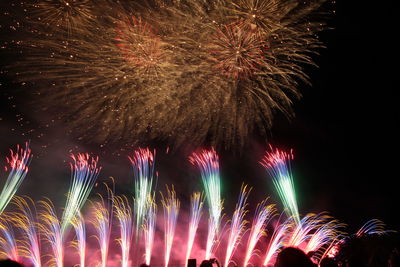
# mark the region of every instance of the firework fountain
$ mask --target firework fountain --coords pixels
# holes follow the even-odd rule
[[[209,224],[207,241],[206,254],[206,259],[210,259],[213,252],[213,247],[218,241],[218,237],[221,220],[221,216],[223,205],[221,198],[221,186],[219,168],[219,160],[218,156],[214,150],[204,150],[199,153],[193,153],[189,159],[191,163],[197,166],[200,170],[202,180],[204,188],[205,189],[209,212]]]

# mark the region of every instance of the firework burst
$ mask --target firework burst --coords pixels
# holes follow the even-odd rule
[[[25,149],[17,145],[16,153],[10,149],[10,156],[6,158],[8,165],[4,169],[9,172],[7,179],[0,195],[0,216],[4,210],[7,206],[23,181],[28,171],[28,167],[31,159],[32,158],[31,151],[29,147],[28,143],[25,144]]]
[[[297,86],[299,82],[307,82],[308,78],[302,67],[313,63],[312,55],[322,46],[316,34],[323,29],[324,23],[316,19],[324,0],[303,2],[296,0],[246,0],[232,1],[226,0],[199,2],[195,0],[183,1],[152,1],[141,5],[136,1],[94,1],[58,1],[40,0],[36,8],[44,19],[33,23],[28,20],[19,37],[20,41],[7,44],[7,51],[18,52],[20,60],[10,68],[10,73],[18,82],[32,82],[34,87],[41,88],[38,100],[46,111],[68,122],[68,132],[92,142],[133,144],[145,136],[150,139],[168,139],[172,144],[180,145],[189,141],[194,145],[208,141],[213,145],[226,145],[243,144],[255,129],[264,135],[271,126],[275,111],[283,112],[288,117],[292,116],[292,102],[301,96]],[[23,19],[38,16],[25,12]],[[48,33],[50,27],[53,34]]]
[[[93,22],[95,16],[93,13],[93,0],[39,0],[32,5],[33,9],[29,9],[32,13],[35,20],[40,22],[47,26],[47,28],[57,27],[60,28],[65,28],[69,32],[71,32],[78,27],[87,27],[88,23]]]
[[[210,48],[211,59],[216,62],[215,66],[218,71],[234,79],[245,79],[261,69],[266,51],[267,44],[259,33],[253,29],[250,24],[242,21],[236,21],[217,28],[216,33],[211,37]]]

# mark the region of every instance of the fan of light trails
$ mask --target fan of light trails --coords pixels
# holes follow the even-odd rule
[[[310,213],[305,216],[301,219],[299,223],[295,223],[291,225],[291,230],[290,237],[286,245],[289,246],[298,247],[304,242],[310,239],[312,235],[312,233],[318,229],[323,223],[326,217],[315,214]],[[291,218],[294,220],[295,222],[295,218]]]
[[[10,224],[8,223],[9,219],[7,215],[0,219],[0,259],[7,258],[18,262],[19,260],[18,248],[14,233],[12,228]]]
[[[63,265],[64,254],[63,243],[63,235],[61,229],[61,224],[56,214],[54,206],[49,199],[45,199],[47,200],[37,202],[42,207],[42,211],[39,214],[39,218],[41,222],[38,226],[43,234],[44,240],[49,244],[51,248],[53,253],[53,257],[46,263],[51,266],[62,267]]]
[[[78,212],[76,216],[71,220],[71,224],[72,224],[75,230],[76,236],[76,240],[72,241],[72,246],[76,248],[77,249],[80,261],[80,267],[84,267],[85,266],[86,244],[86,232],[85,221],[81,213],[82,212]]]
[[[265,229],[269,222],[271,218],[275,217],[275,204],[267,204],[267,199],[257,205],[255,216],[253,220],[248,239],[247,243],[247,247],[243,266],[246,267],[249,263],[250,259],[254,253],[254,249],[257,243],[261,237],[266,235]]]
[[[291,226],[292,222],[292,220],[288,219],[284,222],[279,224],[280,220],[281,219],[279,219],[276,225],[273,233],[269,241],[265,255],[264,260],[263,266],[269,266],[271,261],[285,244],[285,240],[287,236]]]
[[[150,266],[151,257],[155,234],[156,220],[157,206],[153,197],[148,199],[148,204],[147,213],[144,225],[144,229],[145,249],[145,261],[146,265]]]
[[[92,210],[92,218],[91,222],[97,234],[96,237],[100,247],[101,259],[101,267],[106,267],[107,260],[112,223],[113,206],[114,192],[105,184],[107,189],[108,197],[106,200],[100,195],[99,196],[101,200],[93,203]]]
[[[72,176],[71,178],[72,184],[70,185],[70,189],[67,196],[67,201],[64,212],[62,218],[62,224],[61,229],[64,236],[65,232],[69,225],[71,220],[75,217],[85,202],[94,184],[99,173],[101,168],[97,166],[98,158],[92,158],[87,154],[83,154],[79,153],[76,155],[70,155],[74,162],[71,165],[70,163]]]
[[[146,215],[146,211],[148,202],[148,198],[151,197],[153,179],[154,171],[154,158],[155,152],[153,153],[147,148],[145,149],[139,149],[134,152],[132,157],[129,157],[134,171],[134,176],[135,180],[134,185],[134,203],[135,203],[134,207],[136,219],[136,239],[138,242],[139,236],[139,230],[142,227],[144,219]]]
[[[117,240],[121,248],[122,259],[121,263],[122,267],[126,267],[130,266],[129,258],[132,240],[134,228],[134,224],[132,216],[133,216],[132,209],[126,196],[118,196],[114,198],[114,202],[115,214],[119,222],[120,232],[120,238]]]
[[[306,247],[302,250],[307,254],[310,252],[315,252],[313,257],[318,261],[324,257],[322,257],[325,253],[335,241],[337,241],[344,233],[339,229],[344,227],[345,225],[340,223],[336,220],[331,220],[321,224],[317,230],[313,233],[308,241]],[[325,218],[328,219],[330,218]]]
[[[162,195],[162,201],[164,213],[164,232],[165,254],[164,253],[165,261],[165,267],[167,267],[169,263],[170,255],[173,241],[180,207],[180,202],[177,198],[173,186],[171,190],[167,186],[167,196]]]
[[[197,166],[200,170],[201,176],[205,191],[208,205],[210,218],[209,221],[208,233],[206,249],[206,259],[210,259],[213,249],[215,243],[217,242],[219,229],[220,228],[221,216],[223,204],[221,198],[221,186],[219,168],[219,159],[216,152],[213,148],[212,150],[204,150],[199,153],[193,153],[189,159],[192,164]]]
[[[197,230],[202,214],[202,210],[204,202],[204,198],[202,193],[198,192],[194,192],[191,197],[191,206],[190,215],[189,228],[188,235],[187,248],[185,260],[185,266],[187,266],[187,263],[190,256],[194,241]]]
[[[6,158],[8,166],[5,167],[5,170],[9,172],[6,182],[0,195],[0,216],[4,210],[7,206],[23,181],[28,171],[28,167],[32,157],[30,148],[27,142],[24,149],[17,144],[16,152],[10,149],[10,156]]]
[[[368,221],[356,232],[358,233],[354,234],[358,237],[360,237],[366,235],[375,234],[379,234],[377,235],[383,234],[387,232],[385,229],[385,225],[381,220],[377,219],[372,219]]]
[[[247,222],[244,218],[247,212],[246,208],[247,204],[247,200],[251,189],[247,189],[247,185],[242,185],[238,201],[232,218],[229,236],[228,239],[224,266],[227,267],[229,264],[233,254],[241,240],[243,233],[244,233]]]
[[[19,250],[21,255],[29,260],[34,267],[41,267],[40,242],[40,238],[37,227],[36,218],[36,212],[32,212],[31,206],[35,206],[33,200],[27,197],[25,198],[17,196],[14,196],[12,202],[17,209],[17,212],[12,212],[8,219],[12,222],[12,224],[21,230],[22,236],[23,238],[20,242]]]
[[[290,167],[290,160],[293,160],[293,155],[292,151],[288,152],[281,151],[277,149],[273,149],[270,145],[270,151],[268,151],[260,163],[265,167],[272,177],[273,182],[276,189],[289,217],[294,218],[296,223],[300,222],[298,207],[296,199],[295,189],[292,175]]]

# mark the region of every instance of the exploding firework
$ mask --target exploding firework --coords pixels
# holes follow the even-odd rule
[[[226,25],[222,25],[211,38],[210,48],[211,48],[210,54],[212,59],[216,61],[215,66],[218,71],[234,79],[244,79],[261,70],[261,66],[263,65],[264,56],[267,45],[262,36],[252,29],[250,24],[242,21],[237,21]]]
[[[64,234],[71,221],[76,215],[79,211],[85,202],[94,184],[99,173],[101,168],[97,167],[98,158],[92,158],[87,154],[78,154],[76,155],[70,155],[74,162],[71,166],[71,182],[70,189],[67,196],[67,201],[63,215],[62,220],[62,233]]]
[[[33,15],[32,17],[36,20],[39,21],[49,28],[56,27],[61,28],[65,28],[69,32],[73,31],[79,27],[87,27],[88,23],[93,22],[95,16],[93,13],[93,0],[39,0],[32,5],[33,9],[30,9]]]
[[[185,264],[187,265],[188,260],[190,256],[194,242],[195,237],[196,233],[202,214],[202,210],[204,202],[203,203],[204,198],[202,193],[198,192],[194,192],[191,197],[191,203],[190,218],[188,234],[187,248],[185,260]]]
[[[247,248],[244,260],[243,266],[246,267],[249,263],[250,259],[253,255],[254,248],[262,236],[266,235],[265,228],[269,221],[275,214],[275,205],[271,204],[267,205],[267,201],[265,200],[257,205],[255,216],[253,220],[248,239],[247,244]]]
[[[120,22],[116,31],[117,35],[116,42],[117,40],[117,45],[121,50],[123,57],[125,57],[128,62],[145,72],[153,71],[157,71],[157,67],[162,59],[162,45],[155,29],[148,23],[141,18],[132,17]]]
[[[200,169],[203,185],[206,193],[206,197],[208,205],[209,213],[209,225],[207,242],[206,253],[206,259],[210,259],[214,245],[216,243],[221,221],[221,216],[223,205],[221,198],[221,184],[219,170],[219,159],[217,154],[215,150],[204,150],[199,153],[193,153],[189,159],[191,163],[195,165]]]
[[[303,67],[313,63],[312,55],[322,46],[316,35],[325,25],[314,15],[320,13],[323,0],[302,2],[297,0],[242,0],[238,1],[220,0],[199,3],[195,0],[183,1],[152,1],[141,6],[137,1],[98,1],[96,5],[90,1],[58,1],[40,0],[33,15],[26,10],[22,19],[30,18],[17,33],[16,42],[6,43],[7,51],[18,52],[20,60],[9,69],[17,82],[31,82],[34,87],[39,89],[39,101],[43,109],[67,122],[68,132],[92,142],[133,144],[143,137],[150,139],[166,139],[177,146],[185,143],[198,144],[209,140],[212,145],[224,145],[243,144],[254,129],[264,135],[272,125],[273,115],[278,110],[291,117],[293,100],[299,99],[298,82],[309,81]],[[32,19],[37,17],[37,13],[41,14],[42,20]]]
[[[0,216],[4,210],[7,206],[23,181],[28,171],[28,167],[32,157],[30,148],[26,142],[25,149],[17,146],[16,152],[10,149],[10,155],[7,159],[8,166],[5,167],[5,170],[9,172],[6,182],[0,195]]]
[[[165,252],[164,256],[165,258],[164,263],[166,267],[168,266],[174,237],[175,233],[176,225],[180,207],[180,202],[177,198],[173,186],[170,191],[167,186],[167,195],[165,198],[162,194],[162,202],[164,210],[164,234]]]
[[[270,151],[266,153],[263,159],[260,163],[264,166],[271,176],[275,187],[289,217],[293,217],[298,224],[300,222],[297,202],[296,199],[295,188],[291,171],[290,166],[290,162],[293,158],[292,150],[288,153],[270,147]]]

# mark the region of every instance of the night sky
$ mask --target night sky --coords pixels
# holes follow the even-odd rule
[[[269,178],[258,162],[261,158],[268,143],[286,149],[293,148],[295,156],[292,166],[298,197],[299,208],[302,213],[328,211],[336,218],[349,225],[349,232],[354,231],[369,219],[378,218],[387,223],[388,227],[398,229],[400,223],[395,219],[398,200],[398,188],[394,185],[398,178],[398,104],[394,92],[395,72],[398,68],[394,56],[399,53],[393,48],[398,44],[394,42],[396,31],[392,30],[394,10],[390,5],[375,1],[374,6],[364,1],[343,1],[335,3],[336,15],[328,20],[332,29],[319,34],[326,47],[314,58],[319,68],[307,67],[312,86],[302,85],[303,98],[294,104],[295,118],[290,121],[278,113],[267,139],[255,135],[244,148],[219,150],[224,188],[223,193],[228,210],[234,206],[242,181],[254,187],[255,202],[270,194],[275,202],[279,201]],[[132,185],[132,175],[127,156],[130,152],[113,148],[101,148],[95,144],[85,144],[66,134],[62,122],[56,122],[47,127],[40,124],[42,113],[37,112],[28,92],[3,73],[0,77],[0,126],[2,165],[9,149],[30,140],[34,156],[29,173],[17,194],[27,194],[37,199],[45,195],[62,205],[69,182],[68,154],[72,151],[92,152],[99,155],[103,169],[100,179],[105,181],[108,176],[115,176],[118,190],[127,193]],[[197,170],[187,162],[188,152],[183,149],[165,154],[166,145],[159,142],[148,144],[157,149],[158,190],[162,190],[165,183],[174,183],[183,202],[188,199],[188,192],[200,187],[200,178]],[[28,129],[36,129],[33,133],[25,134]],[[6,58],[0,62],[10,62],[13,58]],[[2,181],[6,174],[2,171]],[[6,56],[1,52],[0,57]]]

